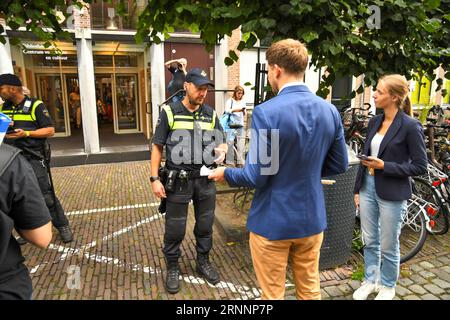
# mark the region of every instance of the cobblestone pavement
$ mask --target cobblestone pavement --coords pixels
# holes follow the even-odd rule
[[[211,255],[212,262],[217,266],[222,281],[216,286],[209,285],[195,271],[195,239],[193,233],[194,222],[192,208],[189,214],[186,236],[182,246],[183,255],[180,261],[182,284],[180,292],[174,295],[166,294],[163,283],[165,268],[164,258],[161,248],[164,230],[164,218],[157,211],[158,204],[151,193],[149,180],[150,166],[149,161],[56,168],[52,169],[57,194],[67,214],[74,232],[75,241],[64,245],[56,234],[48,250],[40,250],[29,245],[22,246],[32,278],[34,290],[33,299],[226,299],[259,299],[260,293],[252,266],[248,243],[226,243],[215,226],[214,231],[214,243]],[[399,299],[449,299],[450,281],[450,252],[448,248],[449,238],[447,234],[442,242],[448,244],[432,255],[420,258],[417,262],[410,264],[407,275],[401,279],[397,291]],[[343,267],[321,273],[323,299],[349,299],[353,290],[359,286],[358,282],[349,279],[349,268]],[[288,277],[286,296],[289,300],[295,296],[292,280]]]

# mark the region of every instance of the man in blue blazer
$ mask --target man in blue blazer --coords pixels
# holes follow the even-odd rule
[[[250,187],[256,190],[248,218],[247,227],[250,232],[250,247],[255,270],[262,292],[262,299],[284,299],[287,261],[290,256],[295,278],[297,299],[321,299],[318,267],[320,250],[323,238],[323,231],[326,227],[326,214],[321,177],[335,175],[345,172],[348,166],[347,153],[340,116],[335,107],[321,98],[313,94],[302,81],[308,62],[308,54],[304,45],[297,40],[287,39],[275,43],[267,50],[266,57],[268,64],[268,79],[274,93],[279,93],[274,98],[256,107],[253,112],[250,149],[243,169],[218,168],[208,177],[216,181],[226,180],[230,185]]]

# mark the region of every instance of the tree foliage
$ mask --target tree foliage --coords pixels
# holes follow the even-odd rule
[[[339,77],[365,75],[364,80],[365,85],[375,85],[378,78],[385,73],[399,73],[411,78],[416,74],[425,75],[433,80],[436,68],[441,65],[447,70],[446,78],[450,79],[449,65],[450,57],[449,45],[450,41],[450,0],[424,0],[420,1],[390,0],[359,1],[355,0],[266,0],[262,1],[246,0],[212,0],[200,1],[180,0],[176,1],[158,0],[150,0],[139,21],[137,40],[142,41],[150,32],[150,41],[157,43],[162,42],[161,33],[165,39],[176,28],[189,29],[194,32],[199,32],[203,42],[210,48],[238,27],[242,27],[243,39],[236,50],[243,50],[254,47],[258,39],[270,42],[285,38],[294,38],[306,43],[311,56],[311,63],[318,68],[325,67],[327,72],[323,75],[318,94],[325,96],[328,92],[328,87]],[[375,20],[371,4],[379,8],[379,29],[368,23]],[[237,60],[237,56],[232,53],[224,61],[228,65]],[[441,78],[438,82],[439,90],[443,82]],[[363,85],[357,90],[362,93]]]

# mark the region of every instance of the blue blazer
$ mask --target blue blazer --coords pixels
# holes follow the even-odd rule
[[[383,200],[397,201],[408,200],[411,196],[411,186],[410,177],[424,174],[427,170],[427,157],[423,129],[419,121],[406,115],[403,111],[399,111],[396,115],[391,125],[385,135],[380,146],[378,157],[384,161],[384,170],[375,170],[375,186],[377,195]],[[370,148],[371,142],[381,125],[384,119],[384,115],[379,115],[374,117],[369,121],[367,137],[364,148],[364,154],[370,155]],[[367,167],[360,165],[355,184],[354,193],[358,193],[363,184]]]
[[[230,186],[244,186],[256,189],[247,222],[248,230],[272,240],[300,238],[320,233],[326,228],[326,214],[321,177],[344,173],[348,167],[347,153],[341,120],[338,112],[334,106],[310,92],[304,84],[284,88],[279,95],[256,107],[253,112],[250,146],[245,165],[242,169],[229,168],[225,169],[225,177]]]

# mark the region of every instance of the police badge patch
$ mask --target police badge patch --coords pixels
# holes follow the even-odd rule
[[[50,118],[50,117],[49,113],[47,109],[43,109],[43,113],[46,117]]]

